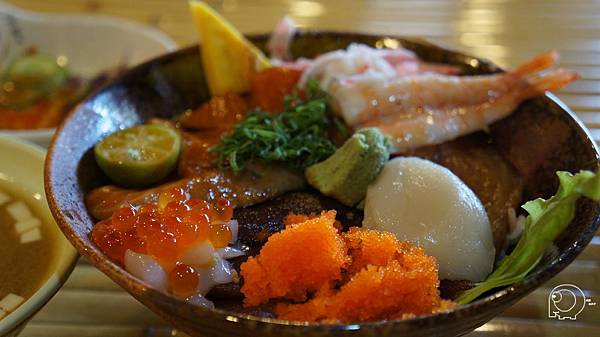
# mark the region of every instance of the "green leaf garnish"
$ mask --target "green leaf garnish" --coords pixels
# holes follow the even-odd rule
[[[565,230],[574,218],[576,202],[582,195],[596,201],[600,201],[600,175],[589,171],[581,171],[574,175],[568,172],[558,171],[557,175],[559,179],[559,188],[556,195],[547,200],[539,198],[528,202],[522,206],[528,213],[523,233],[514,250],[507,257],[503,259],[498,267],[485,281],[478,283],[475,287],[464,292],[457,299],[457,304],[467,304],[486,292],[495,288],[509,285],[523,280],[526,276],[541,260],[545,252],[553,243],[557,236]]]
[[[223,137],[219,143],[210,148],[209,152],[216,154],[216,162],[222,167],[228,167],[237,173],[244,169],[246,163],[254,159],[282,162],[294,167],[302,169],[327,158],[337,149],[328,137],[329,128],[332,123],[328,113],[327,94],[320,89],[316,81],[309,81],[305,93],[306,98],[302,99],[296,94],[285,98],[285,111],[278,114],[272,115],[260,110],[255,110],[243,121],[235,125],[233,132]]]

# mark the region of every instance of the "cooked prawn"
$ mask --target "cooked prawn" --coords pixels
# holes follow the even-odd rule
[[[515,70],[500,74],[472,76],[455,76],[430,73],[410,76],[387,76],[377,73],[373,73],[362,76],[350,76],[339,78],[329,84],[327,90],[332,95],[334,108],[341,114],[347,123],[356,128],[371,126],[377,127],[391,138],[394,152],[401,152],[424,145],[438,144],[484,128],[494,122],[511,114],[522,101],[541,94],[549,90],[558,90],[579,77],[575,72],[563,68],[548,69],[557,63],[558,56],[557,52],[548,52],[538,56]]]

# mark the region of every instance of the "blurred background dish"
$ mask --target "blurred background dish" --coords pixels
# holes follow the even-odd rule
[[[2,84],[0,91],[0,132],[25,139],[43,146],[47,145],[57,125],[70,107],[92,90],[100,86],[115,75],[126,68],[176,48],[175,42],[158,30],[130,21],[102,16],[43,14],[26,11],[4,3],[0,3],[0,80]]]
[[[0,291],[0,336],[16,336],[29,320],[59,289],[70,274],[77,260],[77,253],[60,232],[49,211],[43,188],[43,166],[45,153],[37,147],[20,140],[0,135],[0,188],[2,200],[0,207],[0,230],[2,234],[0,241],[0,280],[2,284]]]

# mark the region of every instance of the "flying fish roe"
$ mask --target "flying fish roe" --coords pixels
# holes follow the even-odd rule
[[[316,218],[305,220],[300,216],[288,216],[285,230],[271,237],[258,256],[241,266],[245,284],[242,291],[246,297],[244,305],[251,306],[265,303],[272,299],[291,299],[301,303],[278,303],[274,310],[280,319],[315,322],[358,322],[389,319],[402,319],[449,309],[455,306],[453,302],[441,300],[438,289],[439,281],[437,263],[433,257],[427,256],[422,248],[400,241],[391,233],[353,227],[349,232],[340,234],[334,227],[335,211],[329,211]],[[318,282],[314,282],[314,270],[327,268],[333,255],[339,263],[333,274],[319,274]],[[341,247],[337,244],[325,247],[321,244],[315,248],[312,237],[325,235],[331,238],[329,243],[342,243]],[[275,289],[274,284],[286,286]],[[289,270],[296,270],[296,274],[290,274]],[[294,219],[302,223],[293,224]],[[273,258],[278,263],[270,263]]]
[[[241,267],[241,272],[244,277],[244,283],[242,290],[245,296],[244,305],[249,306],[256,306],[267,302],[273,298],[285,298],[295,300],[305,300],[308,294],[317,290],[341,278],[343,266],[349,262],[344,242],[334,225],[335,221],[335,211],[323,212],[320,216],[295,225],[291,225],[281,232],[272,235],[263,247],[259,256],[250,258]]]

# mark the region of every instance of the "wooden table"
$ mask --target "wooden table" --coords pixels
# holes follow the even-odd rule
[[[438,44],[490,59],[503,67],[512,67],[543,51],[555,49],[561,52],[563,65],[581,72],[582,79],[558,94],[589,127],[596,139],[600,139],[600,27],[600,1],[589,0],[571,1],[467,0],[463,1],[421,0],[406,1],[380,0],[363,1],[335,0],[327,1],[223,0],[209,2],[245,33],[256,32],[268,32],[283,14],[290,14],[300,26],[424,37]],[[23,332],[23,337],[172,336],[181,336],[85,261],[82,260],[63,289],[34,319]],[[600,336],[600,305],[586,309],[575,321],[555,321],[547,318],[548,296],[551,288],[561,283],[573,283],[583,288],[594,301],[600,302],[600,236],[596,238],[578,260],[558,276],[495,319],[468,336],[563,336],[568,334],[582,336]],[[186,1],[152,0],[11,0],[10,2],[28,9],[50,12],[95,13],[123,17],[146,23],[162,29],[181,45],[193,44],[196,39]]]

